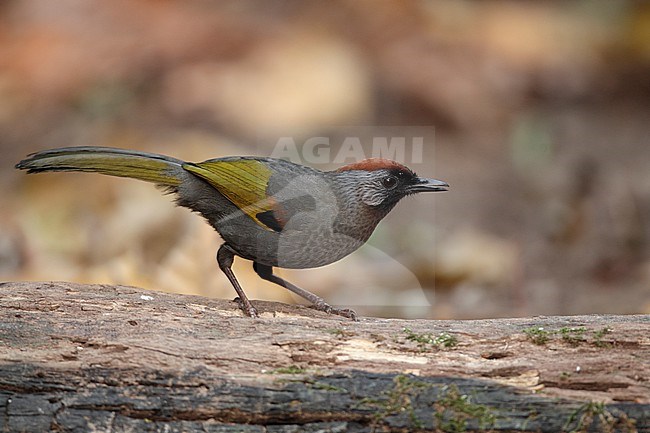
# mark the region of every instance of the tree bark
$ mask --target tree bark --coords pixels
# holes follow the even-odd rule
[[[234,301],[147,291],[131,287],[64,283],[11,283],[0,283],[0,432],[157,432],[190,431],[221,432],[318,432],[504,431],[547,432],[574,431],[650,431],[650,316],[586,316],[454,321],[361,318],[359,323],[299,306],[257,301],[258,319],[243,317]]]

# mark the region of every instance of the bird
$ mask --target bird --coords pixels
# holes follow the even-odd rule
[[[253,318],[259,315],[231,269],[235,256],[251,261],[257,276],[287,289],[310,302],[316,310],[358,320],[356,313],[350,309],[333,307],[320,297],[285,280],[274,273],[274,268],[302,269],[320,267],[337,261],[353,252],[366,242],[378,224],[402,198],[416,193],[448,191],[448,183],[434,179],[422,178],[403,164],[385,158],[371,158],[352,163],[331,171],[323,171],[281,159],[251,156],[233,156],[210,159],[194,163],[159,154],[108,147],[81,146],[50,149],[30,154],[14,167],[32,173],[67,171],[92,172],[147,181],[174,195],[176,204],[199,214],[218,232],[224,241],[217,251],[216,258],[219,266],[237,293],[237,301],[244,314]]]

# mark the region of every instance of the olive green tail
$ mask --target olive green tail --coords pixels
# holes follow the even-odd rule
[[[163,186],[174,188],[181,184],[185,172],[182,167],[183,161],[162,155],[136,151],[105,147],[69,147],[42,151],[33,154],[16,164],[17,169],[27,170],[29,174],[50,171],[70,171],[93,172],[114,176],[132,178],[150,182]]]

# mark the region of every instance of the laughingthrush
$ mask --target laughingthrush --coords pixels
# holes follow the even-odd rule
[[[192,163],[157,154],[103,147],[68,147],[37,152],[15,166],[33,173],[48,171],[84,171],[143,180],[153,183],[176,195],[176,203],[200,214],[218,231],[224,241],[217,253],[218,264],[237,292],[241,307],[248,316],[255,317],[257,313],[231,270],[235,255],[253,261],[254,269],[261,278],[277,284],[310,301],[316,309],[355,319],[356,315],[353,310],[333,308],[321,298],[273,274],[273,267],[288,268],[311,268],[326,265],[345,257],[365,243],[377,225],[403,197],[420,192],[445,191],[449,185],[439,180],[420,178],[412,170],[394,161],[374,158],[347,165],[333,171],[322,171],[283,160],[263,157],[227,157]]]

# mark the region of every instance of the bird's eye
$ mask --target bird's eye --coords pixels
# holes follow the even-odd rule
[[[383,179],[382,180],[382,185],[387,189],[391,189],[395,188],[398,182],[397,178],[394,176],[388,176]]]

